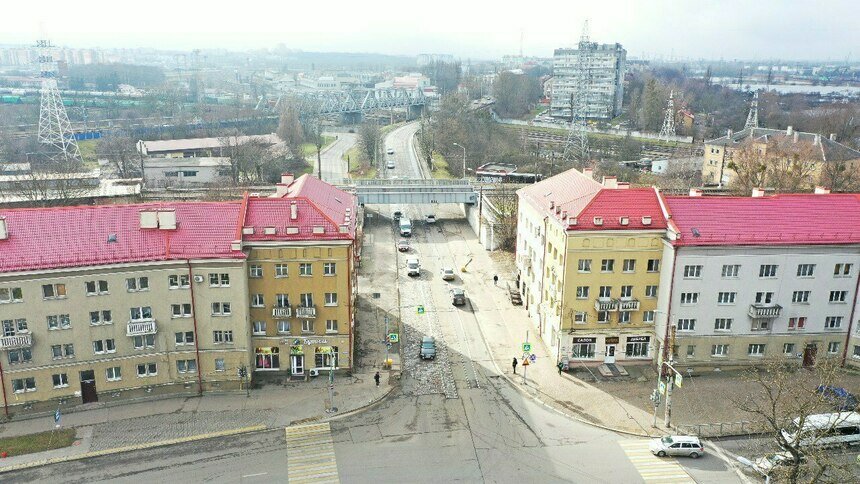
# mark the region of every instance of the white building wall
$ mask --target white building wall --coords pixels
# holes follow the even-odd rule
[[[518,205],[518,217],[516,263],[520,281],[519,288],[522,294],[524,305],[530,318],[535,326],[540,325],[539,308],[542,302],[542,273],[544,265],[543,259],[545,250],[544,215],[536,210],[533,206],[521,198]]]

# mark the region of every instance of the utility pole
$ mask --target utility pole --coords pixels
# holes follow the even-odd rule
[[[523,370],[523,383],[527,385],[526,372],[527,374],[527,369],[529,365],[528,360],[528,354],[524,353],[523,357],[524,363],[522,366]],[[529,331],[527,329],[526,333],[525,343],[529,343]]]
[[[671,329],[669,345],[669,361],[663,363],[667,367],[666,376],[666,396],[664,422],[665,428],[670,428],[671,424],[671,401],[674,379],[674,374],[676,371],[673,366],[674,362],[674,347],[676,331],[676,326],[672,325]]]
[[[671,141],[671,137],[676,135],[675,126],[675,115],[673,97],[673,91],[670,91],[670,95],[668,99],[667,106],[665,111],[664,120],[658,139],[665,139],[667,142]]]

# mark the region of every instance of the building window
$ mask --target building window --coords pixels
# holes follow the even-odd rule
[[[257,293],[252,295],[251,300],[251,307],[255,307],[260,308],[265,307],[264,298],[263,294]]]
[[[784,355],[789,357],[793,357],[795,353],[795,344],[793,343],[784,343],[783,348],[783,353]]]
[[[313,325],[313,321],[311,320],[303,320],[302,323],[302,333],[313,333],[314,330]]]
[[[649,347],[649,342],[628,342],[626,345],[626,349],[625,353],[626,357],[631,358],[635,358],[648,357]]]
[[[227,302],[213,302],[212,305],[212,316],[229,316],[231,313],[231,303]]]
[[[604,299],[612,298],[611,297],[611,286],[600,286],[599,289],[599,298]]]
[[[144,363],[137,365],[137,377],[148,377],[157,375],[157,363]]]
[[[571,358],[578,359],[593,359],[595,356],[595,343],[579,343],[577,344],[573,344],[572,347]]]
[[[643,323],[653,323],[655,319],[655,317],[656,311],[650,310],[652,311],[644,311],[643,314]]]
[[[110,310],[103,310],[99,311],[90,311],[90,319],[91,325],[112,324],[112,314]]]
[[[262,278],[263,276],[263,269],[261,265],[257,264],[252,264],[250,265],[249,266],[249,277],[252,278]]]
[[[176,360],[177,368],[177,372],[181,374],[188,373],[192,373],[197,371],[197,365],[195,359],[191,359],[187,360]]]
[[[686,351],[687,358],[694,358],[695,356],[695,350],[696,346],[694,345],[688,345],[687,348],[687,353]]]
[[[831,291],[829,297],[829,303],[842,303],[846,302],[847,296],[847,291]]]
[[[230,278],[228,273],[209,273],[209,283],[210,287],[230,287]]]
[[[773,297],[774,292],[756,292],[755,304],[771,304]]]
[[[180,318],[191,317],[192,313],[192,307],[190,303],[184,303],[180,304],[171,304],[172,318]]]
[[[765,344],[750,344],[748,347],[748,356],[763,356],[765,351]]]
[[[631,285],[624,285],[626,286],[621,286],[621,290],[620,295],[621,298],[632,298],[632,294],[633,286]]]
[[[22,289],[18,287],[14,287],[12,288],[0,288],[0,304],[7,303],[11,303],[22,302],[23,298]]]
[[[300,295],[300,306],[303,307],[312,307],[314,306],[313,301],[313,297],[312,293],[303,293],[301,294]]]
[[[601,272],[606,272],[606,273],[615,271],[614,270],[614,259],[603,259],[601,262]]]
[[[315,368],[337,368],[337,359],[338,349],[335,345],[334,347],[324,348],[317,348],[315,355]]]
[[[625,311],[619,313],[619,323],[630,323],[631,319],[631,313],[627,311]]]
[[[152,320],[152,314],[151,307],[147,306],[143,307],[136,307],[130,308],[130,319],[134,321],[145,320]]]
[[[698,302],[699,293],[687,292],[689,293],[681,293],[680,298],[680,303],[683,305],[690,305],[697,304]]]
[[[740,266],[739,264],[731,264],[722,266],[721,277],[726,278],[737,278],[739,274],[739,270]]]
[[[751,325],[751,331],[766,331],[770,330],[770,320],[766,319],[753,319]]]
[[[797,267],[797,277],[813,277],[816,264],[799,264]]]
[[[108,286],[108,282],[105,280],[100,280],[96,281],[85,281],[86,293],[88,296],[95,295],[100,295],[109,294]]]
[[[279,278],[282,277],[288,277],[288,265],[286,264],[275,264],[275,277]]]
[[[136,278],[126,278],[127,292],[149,291],[148,277],[140,277]]]
[[[856,359],[860,359],[860,345],[854,345],[853,350],[852,358]]]
[[[711,357],[725,357],[728,355],[729,345],[727,344],[718,344],[716,345],[712,345],[712,350]]]
[[[69,386],[67,373],[61,373],[59,374],[53,374],[52,377],[53,387],[57,389],[61,388],[65,388]]]
[[[589,296],[589,286],[578,286],[576,289],[576,298],[579,299],[587,299]]]
[[[839,263],[835,264],[834,271],[834,277],[849,277],[851,274],[853,264],[849,263]]]
[[[252,331],[254,335],[265,335],[266,333],[266,322],[264,321],[255,321],[251,324],[253,324]]]
[[[172,275],[168,276],[168,283],[169,289],[189,288],[190,282],[189,275],[185,274],[179,275]]]
[[[133,337],[133,346],[135,350],[147,349],[151,349],[155,347],[155,335],[151,334],[149,335],[142,335]]]
[[[62,314],[58,315],[51,315],[47,316],[47,324],[49,330],[53,330],[70,329],[71,327],[70,318],[68,314]]]
[[[737,292],[718,292],[718,304],[734,304],[736,297]]]
[[[43,296],[44,299],[57,299],[66,297],[66,291],[65,284],[47,284],[42,286]]]
[[[777,271],[778,265],[768,264],[760,265],[759,278],[775,278],[777,275]]]
[[[792,303],[803,304],[808,304],[809,299],[810,291],[794,291],[792,297]]]
[[[578,262],[578,272],[586,273],[590,273],[591,271],[591,259],[579,259]]]
[[[12,380],[12,385],[13,393],[17,393],[32,392],[36,391],[35,377],[27,377],[29,378],[15,379]]]
[[[843,318],[842,316],[828,316],[825,320],[825,329],[840,329]]]
[[[109,381],[119,381],[122,379],[121,372],[121,367],[110,367],[105,370],[106,380]]]
[[[679,319],[677,323],[677,331],[694,331],[695,329],[696,319],[690,319]]]
[[[716,318],[714,327],[715,331],[731,331],[731,328],[733,320],[732,318]]]
[[[611,319],[611,313],[608,311],[598,311],[597,316],[597,322],[600,323],[609,323]]]
[[[685,265],[684,270],[684,279],[696,279],[701,278],[702,266],[700,265]]]
[[[635,271],[636,260],[634,259],[624,259],[623,262],[623,272],[628,273],[636,272]]]
[[[323,264],[323,271],[324,269],[323,275],[326,276],[332,276],[336,275],[336,263],[332,262],[327,262]]]
[[[289,321],[283,320],[278,320],[277,323],[278,333],[281,334],[289,334],[291,330],[290,323]]]
[[[213,344],[233,344],[233,330],[217,330],[213,332]]]
[[[338,324],[337,320],[327,320],[326,323],[326,333],[337,333],[338,331]]]
[[[839,352],[840,343],[838,342],[829,342],[828,344],[828,348],[827,352],[830,354],[835,354]]]
[[[12,319],[4,320],[3,319],[2,324],[3,336],[14,336],[19,333],[28,333],[28,327],[27,322],[25,318],[18,318],[13,320]]]
[[[312,276],[312,264],[310,263],[300,263],[299,266],[299,275],[302,276]]]
[[[289,298],[287,294],[276,294],[276,307],[281,308],[285,308],[290,307]]]
[[[586,322],[587,318],[587,313],[582,311],[576,311],[574,314],[574,323],[578,323],[581,324]]]
[[[789,318],[788,325],[788,330],[798,329],[802,329],[805,327],[806,317],[793,317]]]
[[[56,345],[51,345],[51,351],[52,359],[74,358],[75,354],[74,349],[74,344],[60,344]]]
[[[93,350],[94,354],[116,353],[116,348],[114,339],[107,339],[105,340],[97,340],[93,341]]]
[[[325,306],[337,306],[338,302],[337,293],[325,293]]]
[[[8,358],[10,365],[30,362],[32,358],[32,352],[30,348],[23,348],[21,349],[13,350],[9,350]]]
[[[175,342],[177,346],[189,345],[194,343],[194,331],[187,331],[185,332],[175,332]]]
[[[217,372],[221,372],[225,371],[225,363],[223,358],[216,358],[215,361],[215,371]]]
[[[660,268],[660,260],[658,259],[649,259],[647,263],[647,272],[659,272]]]

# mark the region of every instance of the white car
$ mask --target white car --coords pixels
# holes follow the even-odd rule
[[[446,281],[450,281],[455,279],[455,272],[453,268],[449,267],[445,267],[441,269],[441,275],[442,279]]]
[[[433,214],[429,214],[425,216],[425,223],[432,224],[436,222],[436,216]]]
[[[655,455],[662,457],[669,455],[674,456],[688,456],[692,458],[698,458],[704,454],[704,450],[699,438],[694,436],[665,436],[661,438],[653,439],[649,445],[649,450]]]
[[[754,468],[763,475],[766,476],[772,473],[776,469],[782,467],[790,466],[794,464],[794,457],[788,452],[779,452],[766,455],[756,460],[754,464]],[[802,455],[800,458],[801,464],[805,459]]]
[[[386,153],[389,155],[393,155],[395,152],[393,148],[388,148]]]
[[[387,165],[386,165],[388,169],[394,169],[395,167],[395,165],[394,160],[390,159],[388,160],[387,161]]]

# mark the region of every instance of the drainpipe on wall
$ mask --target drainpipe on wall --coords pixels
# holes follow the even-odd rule
[[[858,276],[857,281],[855,285],[855,291],[851,311],[849,320],[848,329],[842,354],[840,366],[844,367],[847,357],[847,353],[853,327],[853,324],[858,296],[858,290],[860,290],[860,276]]]
[[[197,321],[197,310],[195,302],[194,285],[194,280],[191,266],[190,259],[186,259],[189,278],[189,286],[191,298],[192,310],[192,316],[195,338],[195,354],[197,363],[198,393],[201,394],[203,393],[201,368],[202,364],[199,351],[199,336]]]
[[[5,384],[5,380],[3,374],[2,360],[0,362],[0,383],[2,383],[2,388],[4,407],[4,413],[7,419],[9,415],[8,410],[8,404]]]

